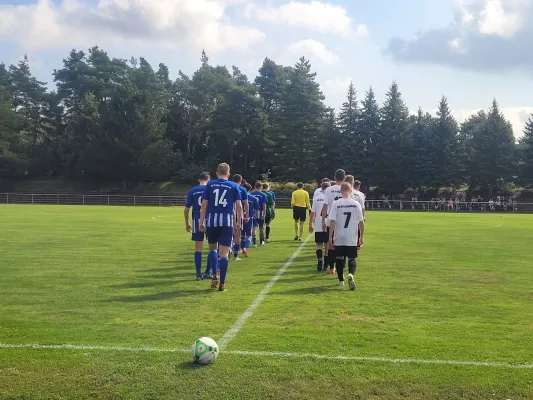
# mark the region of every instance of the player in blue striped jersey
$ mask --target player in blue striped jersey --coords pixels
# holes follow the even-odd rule
[[[248,257],[248,249],[250,245],[254,222],[257,219],[259,210],[259,202],[257,198],[251,195],[248,197],[249,209],[249,214],[250,218],[246,221],[245,221],[241,235],[242,240],[241,243],[242,250],[245,257]],[[252,190],[252,186],[247,183],[243,186],[248,192]]]
[[[233,237],[234,230],[240,230],[240,224],[236,222],[242,219],[242,211],[241,192],[238,186],[234,182],[228,181],[230,173],[230,168],[228,164],[222,162],[217,169],[217,179],[209,182],[206,186],[202,196],[202,204],[200,216],[200,230],[207,233],[210,251],[208,257],[209,263],[215,271],[220,270],[220,291],[225,291],[225,282],[229,261],[229,255]],[[211,287],[215,289],[218,285],[218,274],[214,274]]]
[[[243,207],[243,212],[242,219],[236,222],[240,225],[240,230],[235,231],[234,242],[233,246],[234,260],[241,261],[238,255],[241,248],[241,238],[242,240],[241,232],[244,226],[244,224],[248,219],[249,212],[248,207],[249,207],[248,194],[247,190],[242,186],[243,181],[243,177],[237,173],[233,178],[233,182],[238,185],[239,189],[241,192],[241,200]]]
[[[258,219],[254,220],[252,237],[252,241],[255,247],[256,245],[256,228],[259,228],[260,234],[260,243],[262,247],[265,243],[264,224],[265,220],[267,203],[267,196],[262,191],[262,183],[259,181],[255,183],[253,191],[249,193],[249,196],[252,196],[258,199],[259,204],[258,211]]]
[[[201,273],[202,267],[202,257],[203,245],[205,234],[200,231],[200,213],[202,201],[202,195],[206,186],[211,176],[206,172],[202,172],[199,177],[199,185],[189,190],[186,200],[184,212],[186,231],[192,233],[191,239],[195,242],[195,251],[194,258],[196,270],[196,280],[202,280],[203,278]],[[204,276],[210,276],[209,263]],[[189,220],[189,215],[192,207],[192,221]]]

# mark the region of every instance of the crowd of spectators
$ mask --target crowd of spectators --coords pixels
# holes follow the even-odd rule
[[[445,196],[431,198],[430,200],[419,200],[417,196],[413,196],[411,200],[405,199],[395,199],[391,196],[383,195],[376,201],[367,200],[367,209],[397,209],[401,210],[405,209],[420,210],[445,211],[497,211],[502,212],[511,211],[515,211],[517,204],[516,199],[511,197],[498,195],[486,200],[480,196],[476,196],[469,198],[465,196],[443,197]]]

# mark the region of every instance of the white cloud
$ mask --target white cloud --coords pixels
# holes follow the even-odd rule
[[[334,64],[339,62],[340,58],[334,53],[328,49],[326,45],[318,41],[311,39],[307,39],[305,40],[299,41],[291,44],[287,47],[289,51],[295,55],[300,56],[304,56],[311,59],[315,58],[327,64]]]
[[[449,42],[450,47],[455,51],[459,53],[465,53],[466,51],[465,46],[464,48],[463,40],[460,38],[455,38]]]
[[[51,0],[39,0],[32,5],[8,5],[0,8],[0,39],[18,41],[26,47],[43,49],[53,47],[102,45],[127,41],[159,44],[172,47],[182,45],[205,49],[210,52],[222,51],[232,49],[244,49],[253,43],[263,40],[266,36],[256,28],[231,24],[226,13],[227,6],[244,2],[241,0],[98,0],[97,4],[75,0],[63,0],[61,4],[56,4]]]
[[[352,77],[336,77],[334,78],[325,80],[322,85],[321,85],[326,96],[329,101],[329,96],[334,97],[340,96],[344,96],[347,94],[350,83],[354,81]]]
[[[350,17],[347,11],[344,7],[330,3],[315,0],[310,2],[291,1],[277,7],[254,4],[249,4],[246,11],[247,17],[271,23],[283,24],[294,27],[306,28],[323,33],[367,35],[368,31],[365,25],[360,25],[354,26]]]
[[[504,5],[503,0],[485,0],[484,6],[479,15],[478,26],[479,32],[486,35],[495,35],[507,38],[513,37],[518,31],[522,29],[525,23],[524,15],[525,7],[529,7],[530,0],[506,0]]]

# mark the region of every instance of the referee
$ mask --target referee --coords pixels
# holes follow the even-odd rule
[[[307,213],[311,208],[310,203],[309,193],[303,189],[303,183],[297,183],[297,189],[292,193],[291,200],[291,206],[293,210],[293,218],[295,222],[294,226],[295,232],[295,241],[302,241],[302,237],[304,228],[304,222],[306,221]]]

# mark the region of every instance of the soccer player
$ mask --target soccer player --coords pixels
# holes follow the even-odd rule
[[[366,209],[365,205],[366,201],[366,199],[365,194],[360,191],[361,183],[359,180],[355,180],[354,184],[353,185],[355,194],[361,199],[360,203],[362,207],[363,217],[366,223],[365,211]],[[363,246],[361,245],[362,246],[358,246],[358,251]]]
[[[345,182],[349,183],[352,187],[352,191],[351,192],[350,197],[355,200],[361,205],[363,212],[364,212],[365,207],[364,200],[364,196],[362,196],[362,193],[355,189],[355,179],[353,175],[346,175]]]
[[[202,267],[202,257],[203,245],[205,234],[200,231],[200,212],[202,201],[202,195],[206,185],[210,179],[210,175],[206,172],[202,172],[198,178],[199,185],[189,190],[185,205],[184,214],[186,231],[192,233],[192,239],[195,243],[195,252],[194,256],[196,271],[196,280],[202,280],[203,278],[201,273]],[[208,277],[210,273],[209,263],[206,269],[205,276]],[[189,220],[189,216],[191,207],[192,209],[192,226]]]
[[[309,195],[307,191],[303,189],[303,183],[299,182],[297,185],[297,190],[293,191],[291,198],[291,206],[293,210],[293,214],[295,234],[294,241],[302,241],[303,232],[308,210],[311,210]]]
[[[233,176],[233,180],[238,187],[241,192],[241,201],[243,205],[243,217],[241,221],[237,221],[238,225],[241,228],[235,232],[233,251],[235,261],[240,261],[238,255],[241,248],[241,232],[244,226],[245,221],[249,218],[249,208],[248,193],[246,189],[242,186],[243,180],[242,176],[238,174]]]
[[[317,262],[317,271],[326,271],[328,267],[324,264],[323,253],[323,247],[329,243],[329,238],[327,232],[322,229],[322,217],[321,217],[323,206],[325,199],[325,191],[330,185],[329,180],[322,183],[321,186],[320,191],[314,195],[309,224],[309,232],[311,233],[315,232],[315,238]]]
[[[202,195],[202,204],[200,216],[200,230],[207,233],[210,251],[208,256],[210,264],[215,271],[220,270],[220,282],[219,291],[225,291],[225,281],[228,268],[230,248],[232,243],[234,230],[240,230],[240,226],[236,221],[241,221],[242,213],[241,191],[235,183],[228,180],[230,173],[230,166],[225,163],[220,163],[217,169],[217,179],[208,182]],[[218,285],[218,277],[215,273],[213,276],[211,287],[215,289]]]
[[[322,229],[328,232],[328,238],[332,232],[330,230],[328,219],[327,219],[329,211],[333,204],[333,202],[341,198],[341,186],[345,179],[346,175],[345,171],[342,169],[338,169],[335,173],[335,184],[328,187],[325,191],[325,201],[323,206],[322,217]],[[333,275],[335,274],[335,265],[336,261],[335,248],[330,242],[328,245],[328,262],[330,269],[330,274]]]
[[[349,289],[353,291],[356,287],[354,277],[356,269],[357,247],[363,244],[364,226],[364,222],[362,210],[360,204],[350,197],[352,186],[346,182],[341,185],[341,198],[335,201],[329,211],[330,230],[329,239],[330,245],[335,246],[336,258],[336,265],[338,280],[337,286],[344,286],[344,277],[343,273],[345,265],[345,258],[347,258],[349,271],[348,277]]]
[[[328,178],[323,178],[321,182],[318,184],[318,188],[315,191],[313,195],[313,199],[314,199],[316,195],[322,192],[322,184],[326,182],[330,183],[330,179]]]
[[[262,187],[263,193],[265,193],[267,197],[267,204],[265,220],[265,235],[266,243],[270,243],[270,235],[271,229],[270,225],[272,221],[275,217],[275,200],[276,200],[274,192],[271,191],[268,183],[263,183]]]
[[[260,234],[260,244],[262,247],[265,243],[265,237],[264,224],[266,215],[267,199],[266,194],[262,192],[262,182],[257,181],[254,186],[254,190],[248,194],[257,198],[259,204],[258,209],[258,218],[254,220],[254,227],[252,235],[252,241],[255,247],[256,245],[256,229],[259,228]]]
[[[251,238],[254,227],[253,228],[254,220],[258,219],[259,202],[257,198],[251,195],[248,197],[249,209],[249,219],[245,221],[241,235],[241,245],[243,254],[246,258],[249,255],[248,250],[251,242]],[[247,183],[243,186],[249,193],[252,189],[252,186]]]

